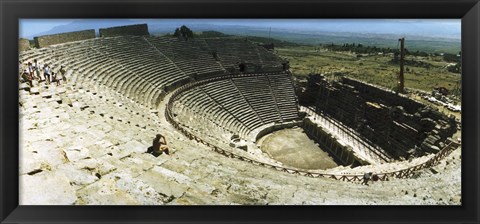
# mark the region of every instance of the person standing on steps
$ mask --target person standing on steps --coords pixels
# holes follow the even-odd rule
[[[28,64],[27,68],[29,75],[29,79],[30,81],[34,79],[34,67],[31,62],[28,62],[27,66]]]
[[[40,66],[37,60],[38,59],[34,59],[34,63],[33,66],[35,74],[39,81],[40,83],[41,79],[40,70]]]
[[[61,76],[61,77],[62,80],[65,84],[67,80],[66,79],[66,70],[65,70],[63,65],[62,64],[60,69],[59,72]]]
[[[370,173],[365,173],[363,176],[363,180],[362,184],[364,184],[368,186],[368,182],[371,178],[373,174],[372,172],[368,172]]]
[[[50,68],[47,63],[46,65],[45,63],[44,68],[44,76],[46,84],[50,84]]]

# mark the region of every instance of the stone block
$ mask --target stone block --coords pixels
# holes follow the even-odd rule
[[[98,180],[100,178],[95,175],[95,172],[88,169],[80,169],[78,168],[74,165],[70,163],[66,163],[68,164],[63,164],[57,167],[57,172],[64,174],[70,181],[70,183],[80,186],[84,186],[92,183]]]
[[[19,91],[20,90],[30,91],[30,86],[26,83],[21,83],[19,87]]]
[[[153,188],[140,179],[132,177],[128,172],[123,172],[121,173],[114,173],[104,176],[98,181],[81,190],[79,194],[82,199],[82,203],[87,204],[114,205],[154,205],[163,204],[166,198],[165,196],[160,194]]]
[[[58,86],[57,88],[56,86],[55,93],[61,95],[59,94],[63,94],[67,92],[67,88],[62,86]]]
[[[78,160],[77,162],[73,163],[76,168],[79,169],[94,170],[98,168],[101,162],[100,159],[92,158],[86,158],[84,159]]]
[[[19,162],[19,173],[22,174],[26,174],[33,171],[37,170],[41,170],[44,166],[41,159],[37,153],[36,152],[32,152],[24,149],[21,149],[19,156],[21,158]]]
[[[146,152],[146,151],[149,146],[147,145],[145,145],[135,140],[131,140],[127,142],[122,146],[120,146],[121,149],[132,152],[141,153]]]
[[[97,145],[103,148],[105,148],[105,149],[110,147],[113,146],[113,143],[107,140],[103,139],[101,140],[96,142],[95,145]]]
[[[31,88],[30,89],[30,93],[35,95],[40,93],[40,91],[39,87],[33,87]]]
[[[131,154],[130,156],[120,160],[122,161],[113,165],[116,167],[119,167],[135,176],[139,175],[150,169],[155,166],[155,161],[151,159],[156,158],[151,155],[146,153],[138,154],[134,153],[136,154]]]
[[[46,162],[49,166],[53,167],[64,163],[67,162],[67,158],[63,150],[58,147],[57,143],[56,143],[52,141],[38,141],[31,144],[31,150],[37,152],[38,155],[40,160]]]
[[[50,92],[43,92],[39,95],[43,97],[43,98],[47,98],[47,99],[52,97],[53,94]]]
[[[72,146],[74,147],[70,147],[64,150],[66,156],[70,162],[74,162],[88,157],[90,156],[89,151],[88,149],[82,146]]]
[[[158,172],[154,171],[149,171],[145,173],[138,177],[139,179],[146,183],[158,192],[165,195],[170,196],[177,198],[183,195],[186,190],[187,190],[189,186],[185,185],[172,181],[167,177],[162,175],[159,175]]]
[[[171,170],[164,168],[160,166],[155,166],[152,170],[167,177],[171,178],[179,183],[183,184],[187,184],[187,185],[191,184],[192,180],[189,177]]]
[[[115,179],[111,178],[103,178],[98,181],[78,191],[77,193],[79,197],[78,204],[94,205],[139,205],[140,203],[135,197],[124,190],[118,189]]]
[[[73,205],[77,199],[74,188],[70,185],[70,181],[63,173],[59,172],[44,171],[33,175],[21,175],[19,179],[19,205]]]
[[[72,102],[72,106],[78,108],[82,107],[84,105],[80,102],[76,101],[74,102]]]

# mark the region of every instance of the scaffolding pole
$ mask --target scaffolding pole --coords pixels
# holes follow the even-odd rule
[[[400,71],[398,79],[398,92],[403,93],[404,93],[404,59],[405,55],[404,44],[405,37],[404,39],[403,37],[399,39],[400,43]]]

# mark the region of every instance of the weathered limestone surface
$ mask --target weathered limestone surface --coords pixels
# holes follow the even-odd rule
[[[460,149],[456,150],[437,166],[430,170],[420,172],[412,179],[396,179],[386,182],[373,182],[368,186],[322,178],[312,178],[286,173],[225,157],[200,144],[187,139],[164,119],[164,100],[159,106],[157,115],[147,108],[107,88],[97,88],[94,81],[78,79],[74,86],[70,84],[57,87],[41,83],[37,94],[21,89],[20,124],[21,145],[20,150],[20,203],[25,205],[32,204],[73,204],[77,205],[94,204],[146,205],[235,204],[386,204],[461,204],[461,176]],[[172,154],[157,157],[144,153],[157,132],[165,135]],[[337,172],[362,172],[379,169],[384,170],[405,166],[407,160],[397,164],[382,164],[383,167],[360,167],[356,170],[343,167],[337,168]],[[71,104],[50,100],[41,96],[42,92],[49,92],[52,96],[71,100]]]
[[[19,186],[19,204],[40,205],[73,205],[77,200],[76,192],[70,184],[70,179],[60,172],[46,170],[34,175],[21,175],[19,181],[20,182]]]

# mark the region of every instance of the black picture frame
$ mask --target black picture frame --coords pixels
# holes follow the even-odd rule
[[[297,1],[261,0],[224,1],[210,0],[153,1],[147,0],[140,1],[72,0],[65,1],[51,0],[0,0],[1,27],[0,80],[1,129],[0,145],[0,223],[183,223],[374,223],[479,223],[478,207],[479,197],[479,122],[480,26],[480,4],[478,0],[335,0],[316,1],[310,0]],[[462,18],[462,62],[463,66],[462,85],[462,206],[457,206],[18,206],[18,91],[16,74],[18,58],[18,19],[23,18],[169,18],[421,18]]]

